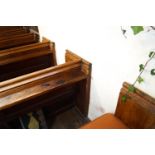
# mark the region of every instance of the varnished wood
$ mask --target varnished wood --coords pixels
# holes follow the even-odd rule
[[[30,32],[30,30],[28,29],[16,29],[18,30],[13,30],[9,32],[6,33],[5,31],[0,31],[0,39],[3,38],[1,39],[5,38],[4,39],[7,37],[13,37],[14,35],[25,34]]]
[[[52,42],[48,40],[42,42],[36,43],[24,46],[17,47],[8,49],[6,50],[2,50],[0,53],[0,68],[1,72],[0,77],[0,81],[3,81],[12,78],[29,73],[42,69],[53,66],[57,64],[56,59],[55,44]]]
[[[66,54],[65,56],[66,62],[78,60],[82,61],[81,62],[81,68],[82,72],[84,72],[87,76],[87,78],[85,80],[81,81],[81,82],[78,86],[78,91],[76,101],[77,99],[77,105],[78,107],[85,116],[89,115],[88,114],[89,104],[90,96],[90,92],[91,78],[91,74],[92,64],[84,59],[75,54],[68,50],[66,50]]]
[[[138,89],[137,88],[135,93],[128,93],[128,98],[126,102],[127,103],[123,103],[122,98],[123,95],[127,93],[129,85],[131,85],[125,82],[123,85],[123,86],[120,93],[116,110],[115,115],[117,117],[123,122],[130,128],[140,128],[138,129],[145,128],[155,128],[155,99],[151,97],[147,94]]]
[[[1,50],[14,47],[25,45],[33,43],[38,42],[38,35],[30,33],[31,34],[24,35],[26,36],[21,36],[14,38],[13,38],[6,40],[1,40],[0,43],[0,50]]]
[[[89,95],[88,85],[87,81],[89,74],[83,70],[84,63],[82,58],[78,58],[60,65],[52,67],[32,73],[25,75],[9,80],[0,83],[0,113],[1,117],[0,122],[3,123],[26,113],[37,109],[38,108],[43,108],[45,113],[48,117],[50,116],[49,109],[54,113],[63,109],[67,109],[64,107],[77,106],[82,114],[86,116],[87,114],[89,102],[87,99]],[[67,57],[74,57],[74,53],[67,51],[66,53]],[[81,98],[81,104],[80,104],[80,96]],[[67,101],[69,98],[70,102]],[[84,108],[82,108],[82,103],[83,105]]]
[[[9,26],[11,27],[7,26],[2,26],[4,27],[0,27],[0,50],[6,49],[19,46],[25,45],[37,42],[39,41],[39,33],[33,30],[32,32],[30,27],[25,28],[27,27],[21,26]]]

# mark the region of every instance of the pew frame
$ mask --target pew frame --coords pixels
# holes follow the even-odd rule
[[[66,57],[66,63],[56,66],[52,67],[25,75],[9,80],[0,83],[0,113],[1,117],[0,122],[5,123],[5,121],[9,121],[15,117],[25,114],[37,108],[42,108],[47,104],[42,102],[32,105],[31,101],[36,99],[49,93],[53,93],[51,97],[53,102],[57,102],[57,100],[61,100],[63,98],[63,94],[65,94],[64,97],[70,90],[74,90],[73,94],[74,92],[75,97],[73,103],[68,106],[74,106],[76,105],[79,109],[83,116],[87,117],[88,113],[89,103],[90,88],[91,68],[91,63],[85,60],[66,49],[65,59]],[[24,108],[22,107],[24,104]],[[11,112],[9,112],[12,111],[12,115]]]

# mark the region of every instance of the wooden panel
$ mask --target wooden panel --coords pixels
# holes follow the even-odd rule
[[[37,31],[33,30],[35,27],[32,27],[28,26],[30,27],[18,26],[2,26],[4,27],[0,27],[0,50],[6,49],[19,46],[25,45],[37,42],[39,42],[39,34],[37,30],[38,28],[35,30]]]
[[[122,99],[122,95],[126,94],[126,93],[128,89],[127,89],[129,85],[128,83],[124,83],[123,88],[122,88],[120,93],[116,110],[115,115],[120,119],[130,128],[140,128],[138,129],[145,128],[155,128],[155,99],[151,97],[145,93],[137,89],[136,88],[136,93],[129,93],[128,96],[129,96],[126,102],[127,103],[123,103],[121,97]]]
[[[0,81],[6,80],[12,78],[29,73],[42,69],[56,65],[56,61],[55,48],[54,43],[53,43],[48,40],[41,43],[37,43],[25,46],[13,48],[6,50],[2,50],[0,53],[0,68],[1,72],[0,77]]]
[[[78,91],[76,101],[77,106],[80,110],[83,115],[87,116],[88,114],[89,105],[90,95],[90,90],[91,80],[91,76],[92,64],[84,59],[80,57],[72,52],[68,50],[66,50],[66,53],[65,58],[66,62],[74,61],[76,60],[80,60],[81,62],[81,68],[82,72],[84,72],[87,76],[87,78],[79,83],[78,87]]]
[[[21,36],[13,38],[6,40],[1,40],[0,43],[0,50],[1,50],[14,47],[19,46],[25,45],[33,43],[38,42],[38,35],[30,33],[30,34],[25,35],[27,36]]]
[[[4,32],[0,30],[0,38],[5,37],[5,38],[8,37],[13,37],[13,35],[16,35],[28,33],[31,32],[27,29],[16,29],[18,30],[13,30],[9,32],[6,33],[4,30]]]

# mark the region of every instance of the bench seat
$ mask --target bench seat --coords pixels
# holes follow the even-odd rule
[[[92,121],[81,127],[81,129],[126,129],[128,128],[122,121],[112,114],[110,113],[106,113],[108,114],[105,114],[101,116],[93,121]]]

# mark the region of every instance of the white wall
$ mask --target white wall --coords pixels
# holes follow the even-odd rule
[[[84,21],[85,19],[80,15],[76,17],[76,21],[58,21],[58,23],[52,23],[51,21],[45,25],[40,25],[39,29],[42,35],[50,39],[56,43],[57,58],[59,64],[64,62],[65,49],[69,49],[92,63],[93,67],[92,72],[91,95],[90,105],[89,112],[89,116],[92,120],[97,117],[106,112],[114,112],[116,107],[118,95],[123,82],[125,81],[133,83],[139,72],[139,64],[143,63],[147,60],[149,51],[154,48],[155,34],[151,33],[142,33],[135,36],[131,32],[129,27],[125,27],[128,29],[127,39],[126,40],[122,34],[120,26],[105,26],[103,22],[99,20],[95,20],[95,25],[93,21]],[[145,78],[145,72],[144,75],[145,83],[136,86],[145,91],[155,98],[155,93],[154,88],[155,78],[148,75]]]

